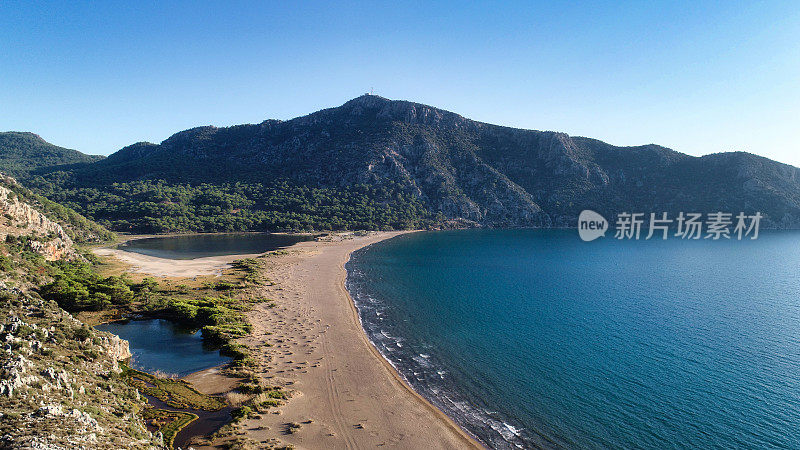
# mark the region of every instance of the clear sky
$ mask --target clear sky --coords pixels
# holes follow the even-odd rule
[[[108,154],[136,141],[159,142],[178,131],[195,126],[257,123],[269,118],[287,119],[343,103],[371,89],[387,98],[412,100],[447,109],[477,120],[523,128],[559,131],[596,138],[618,145],[656,143],[695,155],[741,149],[800,166],[800,7],[796,1],[735,2],[619,1],[573,2],[439,2],[336,3],[332,2],[176,2],[23,2],[0,0],[0,130],[32,131],[55,144],[94,154]]]

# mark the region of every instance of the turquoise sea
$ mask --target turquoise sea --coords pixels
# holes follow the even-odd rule
[[[347,286],[356,301],[364,328],[378,349],[416,390],[492,448],[800,448],[800,231],[765,232],[755,241],[622,241],[603,239],[588,243],[580,241],[575,230],[466,230],[408,234],[354,252],[349,264]]]

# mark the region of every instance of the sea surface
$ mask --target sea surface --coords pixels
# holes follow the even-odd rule
[[[800,231],[765,232],[755,241],[619,241],[607,238],[588,243],[579,240],[574,230],[466,230],[405,234],[354,252],[348,265],[347,286],[358,307],[362,323],[375,346],[415,389],[482,441],[493,448],[726,448],[800,448]]]
[[[120,244],[118,249],[166,259],[192,259],[204,257],[245,254],[256,254],[283,248],[311,238],[310,236],[266,233],[215,233],[213,234],[200,234],[176,236],[170,236],[136,239]]]
[[[129,342],[132,355],[130,363],[131,367],[138,370],[152,373],[159,372],[165,374],[183,376],[202,370],[221,365],[231,361],[229,357],[221,356],[218,348],[210,347],[204,344],[201,331],[184,328],[172,322],[161,319],[146,319],[112,322],[99,325],[95,329],[112,333]]]

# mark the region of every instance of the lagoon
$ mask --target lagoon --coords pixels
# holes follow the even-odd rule
[[[141,371],[171,375],[183,376],[206,369],[228,363],[231,359],[220,354],[218,349],[204,344],[201,331],[184,328],[167,320],[159,319],[147,319],[112,322],[98,325],[97,329],[115,334],[129,342],[132,355],[130,363],[131,367]]]
[[[160,258],[182,260],[216,256],[255,254],[271,251],[286,247],[302,241],[308,240],[312,237],[307,235],[264,233],[216,233],[212,234],[201,234],[155,237],[135,239],[120,244],[117,249]]]

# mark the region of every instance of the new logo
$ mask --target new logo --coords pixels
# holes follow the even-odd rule
[[[598,213],[591,210],[583,210],[580,214],[578,220],[578,229],[580,238],[584,241],[592,241],[600,237],[604,237],[606,232],[608,229],[608,222],[603,216]]]

